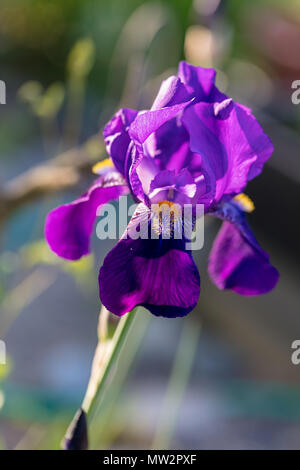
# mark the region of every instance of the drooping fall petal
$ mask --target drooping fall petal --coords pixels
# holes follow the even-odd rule
[[[185,251],[185,240],[165,239],[144,239],[140,238],[136,239],[131,238],[127,231],[127,239],[125,235],[109,253],[105,259],[99,275],[100,299],[108,310],[120,316],[125,314],[137,305],[143,305],[155,315],[170,317],[184,316],[195,307],[200,293],[200,279],[198,271],[190,252]],[[139,224],[139,219],[133,219],[130,224]]]
[[[51,211],[46,218],[45,229],[45,237],[51,249],[58,255],[66,259],[72,260],[76,260],[83,256],[88,254],[90,250],[90,239],[97,213],[97,208],[102,205],[123,195],[128,193],[128,187],[118,173],[114,172],[99,178],[90,188],[85,194],[71,203],[62,205]]]
[[[221,289],[230,289],[242,295],[246,295],[250,296],[263,294],[268,292],[274,288],[278,281],[279,277],[278,271],[269,261],[269,256],[259,245],[245,218],[245,214],[234,204],[226,203],[222,209],[214,214],[223,220],[222,226],[215,240],[210,254],[208,270],[211,278],[216,285]]]

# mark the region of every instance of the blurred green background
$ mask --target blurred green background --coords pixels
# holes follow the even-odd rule
[[[256,209],[249,219],[260,241],[281,273],[281,279],[275,291],[260,298],[243,298],[228,292],[219,292],[209,281],[206,272],[208,252],[219,225],[215,222],[206,225],[205,246],[196,256],[203,284],[198,307],[185,319],[170,320],[153,318],[143,308],[139,312],[127,346],[124,350],[90,430],[92,448],[211,448],[266,449],[299,448],[300,422],[300,368],[291,363],[291,343],[300,337],[299,247],[300,107],[291,103],[292,82],[300,78],[300,0],[167,0],[163,1],[113,0],[2,0],[0,12],[0,79],[6,83],[6,105],[0,105],[0,226],[1,230],[0,277],[0,339],[6,341],[7,365],[0,365],[0,446],[5,449],[57,449],[67,426],[84,394],[97,337],[97,319],[100,308],[97,287],[97,271],[113,242],[93,240],[93,255],[78,262],[66,263],[52,254],[43,240],[43,220],[50,209],[79,195],[93,179],[90,168],[98,159],[105,158],[101,133],[102,126],[120,106],[142,109],[150,106],[162,79],[176,72],[179,60],[217,69],[219,88],[252,109],[275,144],[275,153],[260,177],[249,185],[248,193],[254,200]]]

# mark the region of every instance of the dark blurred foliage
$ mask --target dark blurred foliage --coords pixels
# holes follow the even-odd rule
[[[77,40],[83,37],[90,37],[96,45],[96,61],[89,80],[89,86],[98,93],[98,99],[101,99],[101,93],[107,86],[109,70],[109,64],[121,31],[132,12],[142,5],[153,1],[127,0],[116,0],[109,2],[105,0],[12,0],[3,0],[0,15],[0,30],[1,44],[0,48],[1,66],[9,70],[19,82],[19,85],[33,76],[46,86],[55,81],[65,79],[65,66],[70,49]],[[172,40],[169,33],[165,34],[164,40],[172,42],[172,46],[169,50],[170,54],[163,57],[157,57],[153,74],[161,73],[169,67],[173,66],[178,56],[182,56],[184,32],[188,22],[188,15],[192,2],[188,0],[184,2],[176,0],[165,0],[161,3],[160,8],[169,14],[168,22],[174,23]],[[146,34],[151,25],[139,23],[134,25]],[[132,31],[130,39],[135,42],[134,36],[139,31]],[[122,56],[120,62],[118,72],[122,71]]]

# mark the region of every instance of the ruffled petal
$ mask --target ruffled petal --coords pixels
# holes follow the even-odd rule
[[[242,295],[250,296],[263,294],[268,292],[274,288],[278,281],[279,277],[278,271],[269,263],[269,256],[259,245],[246,220],[245,214],[233,203],[225,203],[218,211],[211,214],[224,220],[221,228],[214,242],[209,259],[208,271],[213,282],[221,289],[230,289]]]
[[[117,170],[126,178],[131,163],[130,156],[130,150],[129,146],[130,142],[130,138],[128,132],[128,128],[138,114],[137,111],[127,108],[123,108],[116,113],[113,117],[106,125],[103,131],[104,139],[107,151],[111,158]]]
[[[180,62],[178,72],[178,77],[171,77],[163,83],[152,108],[156,110],[160,106],[169,106],[193,98],[193,104],[200,101],[209,102],[218,102],[228,98],[214,86],[216,70],[193,66],[185,62]],[[166,169],[178,171],[187,166],[192,156],[189,147],[189,134],[183,125],[180,116],[168,121],[164,124],[153,134],[147,140],[145,144],[150,155],[156,158],[157,162],[161,169]]]
[[[228,99],[219,103],[208,104],[204,103],[199,103],[188,108],[183,115],[183,122],[190,135],[190,147],[193,152],[200,154],[206,167],[210,166],[216,176],[216,189],[215,200],[219,201],[223,195],[233,195],[242,192],[248,181],[260,172],[265,161],[271,156],[273,149],[271,142],[250,112],[237,105],[232,100]]]
[[[214,85],[216,74],[215,70],[211,68],[205,68],[198,66],[193,66],[183,61],[179,63],[178,76],[181,80],[196,97],[196,101],[203,101],[208,102],[211,94],[214,88]]]
[[[200,292],[200,279],[198,271],[190,252],[185,251],[185,241],[170,239],[133,239],[124,235],[118,243],[110,252],[105,259],[99,275],[100,298],[108,310],[120,316],[128,312],[137,305],[143,306],[155,315],[169,317],[183,316],[189,313],[196,305]],[[139,222],[133,217],[126,232],[132,224]]]
[[[45,237],[51,249],[58,255],[66,259],[75,260],[89,253],[90,239],[97,213],[97,208],[106,203],[128,193],[128,188],[120,174],[113,172],[98,179],[90,188],[86,193],[76,200],[69,204],[65,204],[51,211],[46,218],[45,227]]]

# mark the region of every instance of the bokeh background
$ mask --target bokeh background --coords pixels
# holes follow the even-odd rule
[[[249,219],[262,245],[271,255],[271,259],[282,275],[276,291],[258,298],[244,298],[228,292],[219,292],[209,281],[206,271],[208,253],[219,226],[218,221],[206,224],[205,247],[196,256],[202,279],[202,291],[197,308],[185,319],[168,320],[155,318],[141,308],[103,399],[90,429],[91,448],[287,449],[300,447],[300,367],[291,363],[291,343],[300,337],[299,243],[300,107],[291,103],[291,83],[300,78],[300,0],[171,0],[167,1],[109,0],[1,0],[0,19],[0,79],[6,83],[6,105],[0,105],[0,241],[0,339],[7,343],[7,365],[0,365],[0,446],[4,449],[56,449],[85,391],[97,338],[97,320],[100,307],[97,286],[97,271],[113,242],[93,239],[93,254],[78,262],[66,263],[51,253],[43,240],[43,224],[47,212],[60,203],[69,201],[82,192],[93,179],[89,168],[94,162],[105,157],[100,128],[120,106],[142,109],[149,107],[162,79],[176,71],[178,61],[184,59],[196,65],[215,67],[218,71],[218,86],[235,99],[251,107],[275,145],[275,152],[261,176],[249,184],[248,192],[257,207]]]

